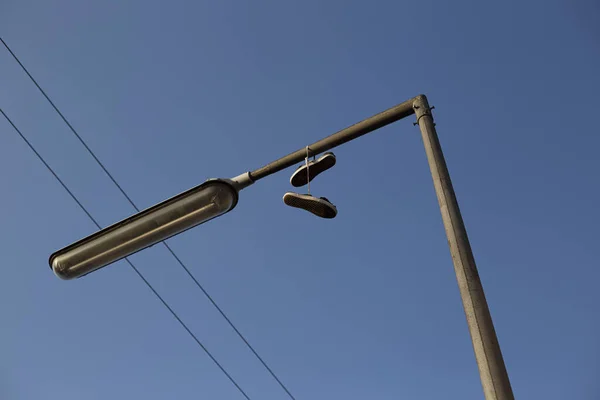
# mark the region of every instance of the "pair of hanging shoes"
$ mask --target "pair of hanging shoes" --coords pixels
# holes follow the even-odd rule
[[[287,192],[283,197],[284,203],[292,207],[303,209],[323,218],[329,219],[334,218],[337,214],[337,209],[327,198],[323,197],[318,198],[310,194],[310,185],[308,194],[300,194],[292,192]],[[334,166],[336,162],[335,154],[328,152],[315,160],[308,161],[308,148],[307,151],[307,162],[297,168],[289,180],[293,187],[300,187],[308,184],[318,175]]]

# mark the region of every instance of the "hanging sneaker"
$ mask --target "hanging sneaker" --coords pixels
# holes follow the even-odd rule
[[[336,161],[335,155],[331,152],[327,152],[317,159],[312,161],[309,160],[308,167],[305,163],[298,167],[291,177],[289,182],[295,187],[300,187],[305,185],[313,179],[319,174],[329,169],[335,165]]]
[[[289,206],[303,209],[323,218],[330,219],[334,218],[337,214],[337,209],[329,200],[324,197],[318,198],[308,194],[299,194],[291,192],[287,192],[283,197],[284,203]]]

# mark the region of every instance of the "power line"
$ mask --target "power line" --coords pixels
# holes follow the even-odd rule
[[[227,371],[188,327],[178,315],[135,266],[127,257],[125,260],[146,285],[162,303],[187,332],[227,377],[246,399],[250,400],[249,397]],[[95,225],[98,229],[102,229],[100,225],[91,214],[45,160],[13,122],[0,107],[0,112],[15,130],[27,145],[50,172]]]
[[[124,196],[137,212],[141,211],[113,176],[95,154],[54,103],[7,44],[0,36],[0,40],[4,46],[50,104],[96,162]],[[296,400],[288,389],[243,335],[232,322],[222,309],[218,305],[212,297],[200,283],[167,243],[167,241],[162,242],[168,251],[175,259],[202,292],[251,351],[292,400]]]

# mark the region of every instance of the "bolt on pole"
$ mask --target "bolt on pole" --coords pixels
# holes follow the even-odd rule
[[[447,236],[456,275],[476,358],[486,400],[515,400],[492,320],[466,231],[437,134],[431,111],[426,97],[422,95],[414,98],[413,107],[422,136]]]

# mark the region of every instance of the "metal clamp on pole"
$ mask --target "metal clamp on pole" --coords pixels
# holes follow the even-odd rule
[[[425,104],[423,104],[422,100],[419,98],[426,96],[422,95],[415,98],[416,99],[414,103],[413,102],[413,107],[415,111],[416,118],[416,122],[413,123],[413,127],[419,125],[420,119],[424,116],[429,116],[433,118],[431,111],[434,107],[429,107],[429,106],[425,97]]]

